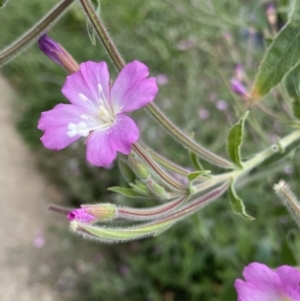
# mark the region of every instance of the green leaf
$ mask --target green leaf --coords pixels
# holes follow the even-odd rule
[[[135,174],[134,173],[129,165],[124,159],[120,158],[119,159],[119,168],[123,177],[127,182],[127,183],[131,183],[135,182],[136,178]]]
[[[93,46],[96,46],[96,33],[94,28],[90,21],[87,18],[86,24],[87,28],[87,32]],[[98,16],[100,16],[100,0],[91,0],[91,2]]]
[[[0,0],[0,8],[2,8],[7,4],[8,0]]]
[[[91,24],[89,20],[86,21],[87,32],[91,42],[93,46],[96,46],[96,34],[92,24]]]
[[[203,171],[204,170],[201,164],[197,155],[193,152],[189,151],[190,158],[192,163],[193,167],[197,170]]]
[[[294,116],[299,119],[300,119],[300,64],[299,64],[294,68],[285,76],[284,81],[285,89],[288,95],[292,102]]]
[[[240,215],[245,218],[250,220],[254,220],[255,218],[247,214],[245,208],[243,201],[238,197],[235,191],[234,184],[235,184],[234,181],[233,181],[230,186],[229,190],[228,191],[230,200],[230,204],[232,209],[234,213]]]
[[[244,123],[249,113],[249,111],[248,111],[240,118],[239,122],[234,125],[231,129],[227,138],[227,150],[228,154],[232,161],[240,167],[242,167],[241,157],[240,150],[243,140],[244,132]]]
[[[257,101],[265,95],[282,80],[285,75],[299,62],[300,58],[300,1],[298,0],[293,0],[291,6],[291,12],[287,23],[276,36],[270,45],[261,63],[255,78],[252,90],[252,103]]]
[[[194,181],[196,179],[200,176],[204,176],[209,174],[212,172],[208,170],[202,170],[200,171],[195,171],[190,173],[187,177],[189,181],[190,182]]]
[[[115,186],[113,187],[111,187],[107,189],[107,190],[115,192],[130,198],[139,198],[141,197],[140,194],[139,194],[131,189],[129,188],[127,188]]]

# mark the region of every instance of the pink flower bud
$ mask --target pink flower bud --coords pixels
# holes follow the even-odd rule
[[[38,40],[39,47],[45,54],[47,56],[53,61],[58,64],[62,66],[68,71],[71,73],[77,72],[79,68],[78,64],[70,54],[58,43],[54,40],[50,38],[47,34],[43,34]]]

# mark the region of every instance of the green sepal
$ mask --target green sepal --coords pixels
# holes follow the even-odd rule
[[[299,62],[300,58],[299,44],[300,42],[300,0],[293,0],[291,6],[291,12],[289,16],[289,20],[276,36],[270,45],[260,65],[258,72],[255,77],[252,92],[252,103],[258,101],[280,82],[287,73]]]
[[[141,197],[141,195],[133,190],[134,189],[121,187],[117,186],[115,186],[107,189],[109,191],[115,192],[130,198],[137,198]]]
[[[128,183],[134,183],[136,179],[136,177],[134,173],[129,165],[125,160],[120,158],[119,161],[119,168],[123,177],[127,182]]]
[[[133,190],[137,193],[143,196],[147,196],[151,197],[153,196],[149,194],[149,191],[146,184],[145,184],[140,181],[136,180],[136,182],[134,185],[133,183],[129,184],[131,186],[132,190]]]
[[[247,117],[249,113],[249,111],[248,110],[232,128],[231,128],[227,138],[227,150],[228,154],[231,159],[237,166],[242,167],[241,155],[240,150],[243,141],[244,131],[244,124]]]
[[[299,119],[300,119],[300,64],[299,64],[291,70],[285,77],[284,79],[284,83],[285,89],[292,103],[293,112],[295,117]]]
[[[246,211],[245,206],[242,200],[237,195],[234,186],[234,182],[233,180],[228,190],[229,197],[230,199],[230,203],[233,213],[237,214],[249,220],[254,220],[255,218],[247,214]]]
[[[203,176],[209,177],[209,174],[212,172],[209,170],[200,170],[192,172],[187,176],[189,182],[192,182],[198,178],[198,177]]]

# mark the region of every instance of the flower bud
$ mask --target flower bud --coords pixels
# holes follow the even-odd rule
[[[170,197],[169,193],[166,191],[164,187],[163,187],[159,184],[154,181],[150,178],[146,180],[146,182],[149,189],[153,194],[154,195],[158,197],[163,200],[169,199]]]
[[[145,180],[149,178],[150,174],[150,172],[148,166],[143,162],[137,158],[136,157],[135,155],[129,155],[128,158],[128,160],[132,169],[136,175],[136,176],[142,180]]]
[[[79,68],[78,64],[70,54],[58,43],[52,39],[46,34],[43,34],[38,40],[40,50],[42,50],[46,56],[48,56],[51,60],[60,65],[64,67],[68,72],[73,73],[79,70]]]
[[[116,217],[116,206],[112,204],[106,203],[107,204],[85,205],[81,205],[81,208],[71,211],[67,216],[68,220],[72,221],[75,220],[83,223],[87,223],[89,224],[94,223],[100,221],[105,221],[110,220]]]
[[[136,177],[128,163],[124,160],[123,159],[119,159],[119,167],[122,175],[125,180],[129,183],[133,183],[135,181]]]
[[[146,184],[145,184],[140,181],[136,180],[136,184],[131,183],[130,185],[133,190],[137,193],[141,194],[142,195],[149,195],[149,191]]]
[[[289,187],[285,181],[281,180],[280,180],[278,184],[275,184],[273,188],[275,192],[285,206],[288,210],[299,226],[300,224],[300,204],[296,197]]]
[[[270,25],[275,26],[277,22],[277,18],[275,5],[273,3],[269,3],[266,7],[266,13],[268,21]]]

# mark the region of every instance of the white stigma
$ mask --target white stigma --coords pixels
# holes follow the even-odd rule
[[[89,133],[89,130],[86,123],[82,122],[77,123],[79,124],[70,123],[68,124],[68,128],[67,135],[71,138],[77,135],[85,137],[87,137]]]

